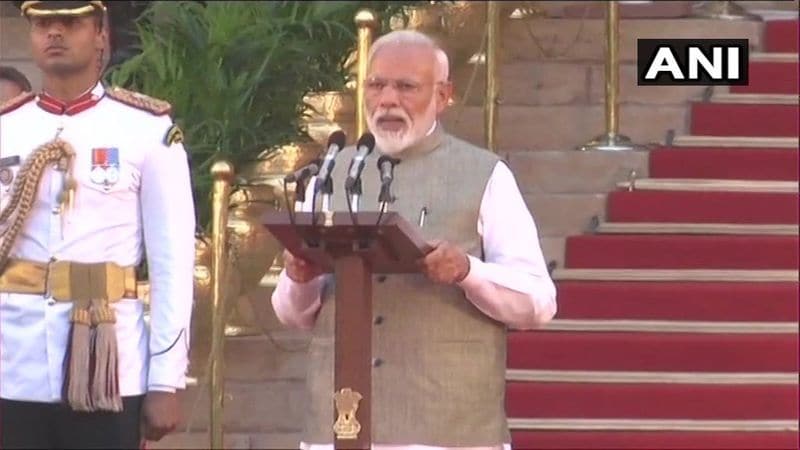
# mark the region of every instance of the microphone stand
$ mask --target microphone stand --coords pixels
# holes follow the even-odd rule
[[[359,210],[359,204],[362,193],[362,184],[361,179],[359,176],[351,186],[346,187],[346,195],[348,208],[353,225],[358,225],[358,222],[356,214]]]
[[[381,220],[384,214],[384,213],[388,212],[388,204],[395,202],[395,197],[391,193],[390,186],[390,182],[383,182],[381,188],[378,199],[379,205],[379,213],[378,218],[376,222],[376,226],[380,225]]]
[[[324,183],[319,191],[322,193],[322,211],[324,215],[324,226],[328,227],[333,226],[332,196],[333,192],[333,186],[332,179],[330,176]]]
[[[295,194],[294,211],[302,210],[302,206],[305,201],[306,194],[307,182],[303,179],[297,179],[295,186]]]

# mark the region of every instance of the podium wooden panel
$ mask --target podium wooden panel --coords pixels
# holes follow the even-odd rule
[[[292,254],[314,262],[335,275],[336,288],[334,392],[330,394],[335,406],[331,425],[336,449],[369,449],[371,444],[371,385],[372,351],[371,339],[373,322],[372,303],[372,274],[377,273],[414,273],[419,271],[415,263],[430,250],[416,228],[395,212],[387,212],[379,218],[379,212],[335,212],[326,225],[325,213],[316,213],[316,225],[310,212],[297,212],[292,218],[287,211],[270,211],[264,216],[263,223],[268,229]]]

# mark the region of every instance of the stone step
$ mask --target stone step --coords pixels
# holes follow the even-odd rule
[[[681,147],[721,147],[733,149],[742,148],[777,148],[797,150],[800,145],[800,138],[796,137],[736,137],[714,136],[686,135],[681,135],[675,137],[672,143],[673,148],[679,149]]]
[[[555,265],[553,267],[564,267],[565,254],[566,236],[555,237],[549,236],[551,237],[539,237],[540,244],[546,263]]]
[[[605,21],[601,19],[565,19],[533,18],[504,21],[501,25],[502,34],[501,43],[503,61],[522,60],[537,60],[558,61],[565,60],[604,61],[606,36],[605,29]],[[748,39],[751,50],[762,49],[762,23],[750,21],[732,21],[701,19],[628,19],[620,22],[619,61],[635,63],[637,56],[637,39],[655,38],[660,39],[720,39],[729,38]]]
[[[567,105],[573,104],[594,105],[603,105],[605,101],[605,65],[599,62],[575,61],[546,61],[510,61],[501,65],[498,69],[498,83],[502,105],[509,106]],[[632,63],[622,63],[619,69],[620,83],[619,104],[682,105],[702,96],[706,89],[702,86],[637,86],[637,66]],[[454,68],[452,75],[455,91],[455,99],[459,102],[466,101],[469,106],[483,105],[485,94],[485,65],[462,65]],[[474,75],[474,80],[470,88],[469,82]]]
[[[638,178],[634,180],[617,182],[617,188],[632,190],[686,191],[701,192],[747,192],[770,193],[798,193],[798,183],[794,181],[751,180],[705,179],[679,179],[657,178]]]
[[[594,232],[605,234],[697,234],[712,235],[716,234],[733,235],[768,235],[797,236],[800,231],[799,225],[783,224],[725,224],[703,223],[669,223],[603,222],[598,225]]]
[[[292,380],[288,381],[241,382],[229,381],[225,383],[223,427],[226,431],[232,433],[250,433],[299,432],[302,426],[305,404],[305,380]],[[209,390],[208,384],[187,389],[179,394],[183,413],[183,417],[178,429],[195,432],[208,430],[210,413]]]
[[[593,194],[586,193],[582,194],[555,194],[543,193],[541,194],[529,194],[523,195],[526,203],[535,220],[540,238],[549,237],[563,237],[578,234],[582,234],[590,230],[592,218],[596,216],[601,220],[605,216],[607,195],[603,193]]]
[[[579,418],[529,419],[509,418],[509,427],[514,430],[588,430],[665,431],[735,431],[739,432],[752,431],[798,431],[798,424],[797,420],[692,420],[670,419],[585,419]]]
[[[546,325],[546,330],[557,331],[613,332],[671,333],[758,334],[774,333],[781,334],[798,334],[798,322],[748,322],[688,321],[666,320],[601,320],[597,319],[587,320],[563,319],[554,319]]]
[[[620,2],[618,13],[621,19],[650,18],[678,18],[687,17],[691,12],[691,6],[689,2],[673,1],[662,1],[651,2]],[[575,4],[565,6],[563,10],[563,17],[580,18],[604,19],[606,14],[607,8],[604,2],[585,2],[587,5]]]
[[[740,373],[698,372],[661,372],[639,371],[592,371],[570,370],[541,370],[507,369],[506,374],[506,381],[533,382],[602,383],[611,383],[636,384],[643,383],[694,384],[761,384],[794,385],[798,384],[798,378],[796,373]]]
[[[508,154],[508,161],[523,194],[536,194],[540,193],[555,194],[592,194],[603,193],[616,189],[617,183],[629,179],[633,171],[637,177],[648,177],[648,151],[616,152],[549,151],[545,150],[535,152],[513,152]]]
[[[605,132],[604,117],[605,111],[602,105],[581,106],[577,105],[562,105],[558,106],[500,106],[497,110],[497,146],[503,152],[574,149]],[[675,130],[676,134],[686,134],[689,111],[684,105],[666,105],[656,108],[650,106],[629,104],[620,106],[620,133],[629,136],[635,143],[648,144],[662,141],[668,130]],[[455,106],[447,111],[442,118],[443,125],[454,134],[477,145],[484,145],[484,112],[481,106]]]
[[[750,54],[750,61],[757,62],[769,62],[792,63],[798,63],[798,53],[782,53],[760,52],[755,52]]]
[[[756,104],[771,104],[794,105],[799,104],[799,98],[797,94],[743,94],[721,93],[716,93],[710,98],[711,102],[718,103]]]
[[[223,445],[225,449],[295,449],[299,447],[301,437],[299,432],[251,433],[231,433],[223,429]],[[160,450],[175,449],[206,449],[211,448],[210,436],[208,432],[187,432],[179,430],[157,442],[147,441],[146,449]]]
[[[798,271],[784,270],[742,270],[690,269],[556,269],[552,275],[554,280],[613,281],[663,281],[698,282],[799,282]]]

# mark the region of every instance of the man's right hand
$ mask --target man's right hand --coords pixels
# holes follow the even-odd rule
[[[307,283],[323,273],[322,269],[313,263],[304,259],[295,256],[285,249],[283,253],[284,266],[288,277],[298,283]]]

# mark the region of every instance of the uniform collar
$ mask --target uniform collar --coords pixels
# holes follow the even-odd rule
[[[70,102],[64,102],[44,92],[40,93],[37,97],[37,105],[46,111],[54,114],[63,115],[74,115],[86,110],[96,105],[104,97],[105,91],[102,83],[98,82],[94,87]]]

